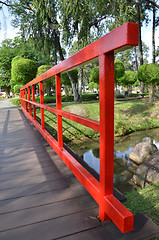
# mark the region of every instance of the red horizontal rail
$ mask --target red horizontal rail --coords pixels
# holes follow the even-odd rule
[[[134,23],[126,23],[83,49],[77,53],[55,66],[43,74],[33,80],[21,88],[21,108],[29,119],[39,131],[50,145],[92,196],[99,205],[99,216],[102,221],[110,219],[114,222],[123,233],[133,230],[133,214],[121,204],[113,195],[113,171],[114,149],[114,54],[122,50],[138,45],[138,25]],[[89,61],[99,57],[99,68],[100,108],[100,122],[64,111],[62,110],[61,97],[61,73],[65,72]],[[66,118],[72,121],[76,122],[100,132],[100,181],[97,181],[63,146],[62,118]],[[43,82],[41,81],[55,75],[56,87],[56,109],[44,104],[43,87]],[[57,115],[57,132],[58,140],[55,140],[45,129],[45,122],[44,109],[45,109]],[[40,83],[40,103],[35,103],[35,84]],[[36,110],[35,105],[41,109],[41,125],[36,120]],[[32,87],[32,97],[33,101],[31,101],[31,85]],[[32,116],[31,105],[33,106],[33,114]]]

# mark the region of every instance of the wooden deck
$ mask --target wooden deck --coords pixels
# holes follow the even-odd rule
[[[86,240],[103,240],[128,239],[130,240],[147,239],[151,236],[156,235],[159,231],[156,225],[142,214],[135,218],[135,229],[132,233],[122,234],[112,222],[106,222],[102,224],[97,220],[98,211],[98,207],[96,203],[72,174],[42,137],[38,131],[30,124],[21,111],[22,110],[6,108],[7,109],[0,109],[0,240],[19,240],[41,240],[62,239],[77,240],[75,239]]]

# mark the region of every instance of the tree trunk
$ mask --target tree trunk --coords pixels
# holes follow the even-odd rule
[[[140,65],[143,65],[143,55],[142,46],[141,31],[141,20],[140,11],[139,0],[138,0],[137,7],[137,17],[139,28],[139,49],[140,61]]]
[[[154,96],[154,83],[151,83],[149,87],[149,102],[152,103],[154,99],[153,100]]]
[[[140,11],[139,0],[138,0],[137,5],[137,17],[139,28],[139,51],[140,61],[140,65],[143,65],[143,55],[142,46],[141,31],[141,20]],[[141,93],[144,93],[144,84],[145,83],[141,82]]]
[[[152,31],[152,63],[155,63],[155,29],[156,17],[156,13],[155,6],[153,6],[153,16]]]
[[[155,6],[153,6],[153,16],[152,31],[152,63],[156,64],[155,63],[155,27],[156,15]],[[151,83],[149,87],[149,102],[153,102],[154,98],[154,83]]]
[[[82,93],[83,79],[83,68],[80,68],[80,70],[78,80],[78,91],[79,97],[79,101],[82,102]]]
[[[137,56],[136,47],[134,48],[135,56],[135,71],[137,74],[138,68],[138,63]]]
[[[7,98],[10,97],[10,88],[11,90],[10,86],[8,87],[6,87],[5,90]]]

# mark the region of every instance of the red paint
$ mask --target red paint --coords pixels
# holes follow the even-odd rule
[[[56,75],[55,75],[56,91],[56,108],[57,110],[61,110],[62,109],[61,98],[61,81],[60,74]],[[57,114],[57,131],[58,141],[58,145],[61,150],[63,149],[63,139],[62,124],[62,117],[59,113],[58,111]]]
[[[28,100],[31,101],[31,90],[29,86],[28,89]],[[29,114],[31,118],[32,116],[31,103],[29,103]],[[30,121],[31,123],[31,120]]]
[[[34,120],[36,120],[36,108],[34,102],[35,104],[35,87],[36,86],[32,85],[32,94],[33,108],[33,112]]]
[[[44,104],[44,100],[43,87],[43,82],[38,83],[40,84],[40,105]],[[41,124],[43,131],[45,129],[45,125],[44,114],[44,108],[41,107]]]
[[[114,148],[114,53],[120,52],[122,50],[138,45],[138,25],[134,23],[126,23],[83,49],[67,59],[52,68],[45,73],[30,82],[21,88],[21,105],[22,109],[26,115],[39,131],[50,145],[92,196],[99,205],[99,216],[102,222],[111,219],[123,233],[133,230],[133,214],[121,204],[113,195],[113,170]],[[72,68],[85,63],[97,57],[99,58],[99,75],[100,97],[100,122],[70,113],[62,110],[61,103],[61,83],[60,74],[65,71],[68,71]],[[66,118],[100,132],[100,180],[99,182],[75,159],[63,147],[62,122],[62,118]],[[43,82],[41,81],[55,75],[56,87],[56,109],[45,105],[44,103],[43,90]],[[45,130],[44,109],[54,113],[57,115],[57,128],[58,142]],[[36,83],[40,83],[40,104],[35,102],[35,91],[34,86]],[[36,111],[35,106],[41,107],[41,126],[36,120]],[[30,113],[30,107],[32,103],[34,115],[33,117]],[[32,102],[30,98],[30,88],[32,85]],[[29,104],[29,112],[28,114],[27,107],[28,102]],[[27,88],[28,90],[28,100],[27,97]]]

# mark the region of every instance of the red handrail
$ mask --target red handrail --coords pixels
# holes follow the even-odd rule
[[[138,45],[138,25],[135,23],[126,23],[94,42],[75,54],[47,71],[30,82],[21,88],[21,108],[26,115],[39,131],[67,166],[92,196],[99,205],[99,216],[102,222],[103,221],[111,219],[123,233],[133,230],[133,214],[121,204],[113,195],[113,176],[114,142],[114,54],[128,48]],[[99,78],[100,100],[100,122],[93,120],[67,112],[62,110],[61,101],[61,83],[60,74],[74,68],[79,65],[86,63],[98,57],[99,59]],[[63,146],[62,119],[63,117],[79,123],[100,132],[100,181],[97,181],[64,147]],[[56,89],[56,110],[55,108],[44,105],[43,88],[43,80],[50,78],[55,75]],[[54,113],[57,115],[57,128],[58,140],[55,140],[45,129],[44,109]],[[34,85],[40,82],[40,103],[35,103],[35,90]],[[36,106],[41,107],[41,126],[36,120]],[[33,105],[33,117],[31,110],[31,105]],[[32,88],[32,102],[31,99],[31,86]],[[29,103],[29,112],[27,106]]]

